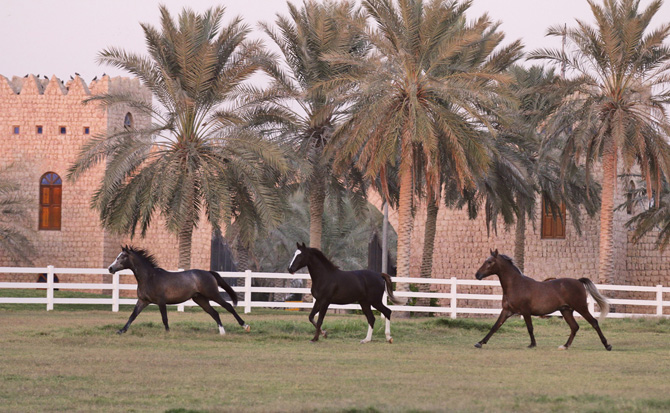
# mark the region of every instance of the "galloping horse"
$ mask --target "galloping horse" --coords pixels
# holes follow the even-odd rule
[[[177,304],[191,299],[195,302],[216,321],[221,335],[226,334],[218,313],[209,303],[210,300],[216,302],[232,314],[247,333],[251,329],[239,316],[233,307],[223,299],[219,291],[218,286],[222,287],[232,298],[234,305],[237,305],[237,296],[235,292],[216,272],[194,269],[177,272],[170,272],[158,267],[155,258],[144,250],[126,246],[122,247],[122,251],[108,269],[111,274],[124,269],[131,269],[134,274],[138,284],[137,291],[138,300],[134,309],[124,327],[118,331],[118,334],[125,333],[133,321],[145,307],[152,303],[159,306],[165,330],[169,332],[166,304]]]
[[[559,310],[570,327],[571,333],[566,343],[558,348],[563,350],[569,348],[579,328],[572,311],[576,311],[590,323],[597,332],[605,348],[609,351],[613,348],[607,341],[600,329],[598,322],[589,312],[587,302],[587,292],[594,298],[601,310],[601,317],[605,316],[609,310],[609,304],[589,279],[585,278],[576,279],[560,278],[539,282],[523,275],[519,269],[514,265],[510,257],[498,253],[497,248],[477,271],[476,278],[480,280],[492,274],[497,274],[503,289],[502,311],[498,319],[489,332],[475,347],[481,348],[508,318],[515,314],[523,315],[531,340],[529,348],[536,346],[531,317],[533,315],[545,315]]]
[[[316,301],[309,316],[309,321],[315,326],[316,330],[312,343],[318,341],[320,333],[327,338],[327,332],[321,330],[323,320],[330,304],[346,304],[358,302],[367,319],[369,325],[367,336],[360,343],[366,343],[371,341],[375,319],[371,306],[380,311],[388,321],[385,332],[387,342],[392,343],[392,338],[390,334],[390,322],[391,310],[383,304],[382,300],[385,287],[390,299],[397,304],[401,302],[393,294],[391,278],[388,274],[375,272],[370,270],[342,271],[336,266],[318,249],[306,247],[304,243],[301,245],[296,243],[297,249],[287,270],[292,274],[307,265],[312,282],[311,292]],[[314,316],[319,313],[318,321],[314,323]]]

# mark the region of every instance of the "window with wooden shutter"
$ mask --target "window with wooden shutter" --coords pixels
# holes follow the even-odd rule
[[[541,239],[565,239],[566,217],[565,203],[561,203],[558,210],[553,210],[543,197],[542,203]]]
[[[62,189],[62,180],[56,173],[48,172],[41,177],[40,184],[40,196],[39,227],[40,230],[61,230]]]

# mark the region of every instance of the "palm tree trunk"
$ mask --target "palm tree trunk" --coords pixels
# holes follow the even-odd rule
[[[237,271],[240,272],[246,271],[249,267],[249,249],[238,242],[236,247],[237,259]]]
[[[439,200],[428,200],[427,209],[424,237],[423,253],[420,273],[420,277],[425,278],[431,278],[432,274],[432,270],[434,250],[434,243],[436,232],[436,225],[439,208]],[[427,298],[418,298],[416,304],[422,306],[426,306],[430,305],[430,300]],[[430,292],[430,285],[421,283],[419,287],[419,292]]]
[[[600,220],[600,234],[599,257],[598,282],[603,283],[612,281],[614,267],[613,262],[613,221],[614,197],[616,189],[617,177],[617,149],[614,141],[610,138],[605,143],[602,159],[603,174],[602,187],[602,196]]]
[[[321,249],[322,241],[322,236],[323,218],[325,198],[325,188],[324,175],[325,171],[320,170],[323,168],[316,168],[310,180],[309,187],[310,230],[310,247]]]
[[[193,228],[193,224],[185,224],[183,228],[179,231],[178,236],[178,249],[179,251],[178,268],[186,270],[191,268],[191,249]]]
[[[524,272],[525,258],[525,244],[526,236],[525,238],[526,226],[526,218],[525,209],[520,200],[519,202],[520,215],[517,218],[517,223],[515,231],[515,244],[514,255],[515,263],[522,273]]]
[[[400,175],[400,186],[398,214],[397,249],[397,277],[409,277],[411,244],[411,234],[413,226],[412,208],[413,194],[413,184],[411,163],[409,159],[412,156],[407,154],[401,162]],[[400,291],[408,291],[408,286],[404,283],[398,283],[396,288]]]

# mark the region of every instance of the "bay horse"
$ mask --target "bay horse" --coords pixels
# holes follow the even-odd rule
[[[388,274],[367,270],[342,271],[327,258],[320,250],[296,243],[297,248],[287,271],[292,274],[306,266],[312,280],[311,292],[315,300],[314,305],[309,315],[309,321],[315,326],[316,330],[312,343],[318,341],[320,334],[327,338],[327,332],[321,329],[322,323],[330,304],[347,304],[358,302],[368,322],[368,330],[367,335],[360,343],[366,343],[371,341],[375,319],[371,306],[380,311],[389,322],[386,326],[385,333],[387,342],[393,342],[390,332],[390,319],[392,311],[381,302],[385,288],[390,299],[397,304],[402,303],[393,294],[391,278]],[[313,321],[317,312],[319,314],[317,322]]]
[[[531,341],[529,348],[536,346],[531,317],[533,315],[545,315],[559,310],[572,331],[568,339],[559,349],[564,350],[569,348],[579,328],[578,324],[573,315],[573,311],[577,311],[596,330],[604,347],[609,351],[613,348],[607,341],[600,328],[598,322],[589,312],[587,301],[587,292],[592,296],[601,309],[601,319],[609,312],[609,304],[596,288],[592,281],[586,278],[575,279],[567,278],[558,278],[541,282],[525,276],[514,264],[511,258],[499,253],[497,249],[484,262],[476,273],[476,278],[480,280],[494,274],[498,275],[503,290],[502,309],[498,319],[489,332],[482,340],[475,344],[476,348],[481,348],[508,318],[515,314],[520,314],[524,318]]]
[[[237,294],[216,272],[196,269],[176,272],[170,272],[158,267],[155,258],[145,250],[126,246],[107,270],[112,274],[123,269],[130,269],[134,274],[138,284],[137,291],[138,301],[126,324],[116,333],[121,334],[126,332],[131,324],[143,309],[152,303],[158,305],[166,331],[169,331],[166,305],[181,303],[191,299],[213,318],[217,324],[221,335],[225,335],[225,330],[221,322],[219,313],[210,305],[209,301],[215,301],[233,315],[239,324],[249,333],[250,327],[240,317],[232,306],[224,300],[218,288],[222,287],[233,300],[234,305],[237,305]]]

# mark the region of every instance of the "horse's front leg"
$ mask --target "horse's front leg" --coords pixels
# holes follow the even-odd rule
[[[122,334],[126,332],[131,324],[139,314],[142,310],[148,306],[149,302],[144,301],[140,299],[138,299],[138,300],[135,307],[128,320],[124,327],[117,331],[118,334]]]
[[[319,314],[315,327],[316,327],[316,330],[314,338],[310,341],[314,342],[318,341],[319,335],[322,334],[326,337],[326,331],[322,332],[321,328],[323,321],[324,318],[328,308],[329,304],[328,302],[322,302],[318,310]]]
[[[530,346],[529,344],[528,348],[532,348],[536,347],[536,342],[533,331],[532,319],[530,314],[525,314],[523,315],[531,341]]]
[[[475,344],[475,348],[482,348],[483,345],[487,343],[490,338],[500,327],[513,313],[507,309],[503,309],[500,314],[498,319],[489,332],[482,340]]]
[[[321,304],[319,301],[315,301],[312,309],[310,313],[308,318],[315,328],[318,328],[316,323],[314,319],[315,315],[319,312],[319,308]],[[327,332],[325,331],[321,331],[321,334],[325,337],[323,338],[327,338]]]
[[[168,332],[170,331],[168,323],[167,311],[166,304],[163,302],[158,304],[162,318],[163,323],[165,327],[165,331]]]

